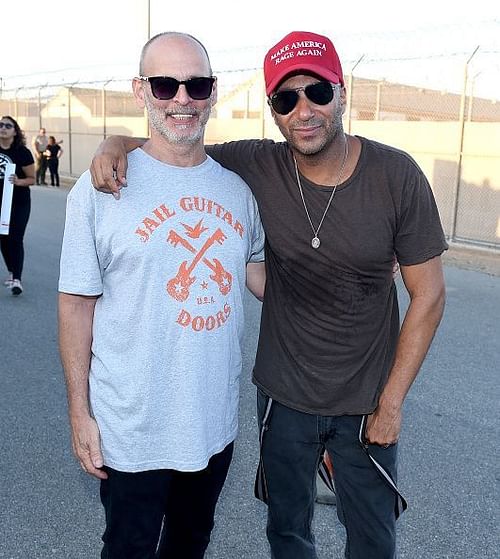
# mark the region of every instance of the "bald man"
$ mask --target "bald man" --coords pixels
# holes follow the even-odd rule
[[[142,49],[139,74],[132,82],[137,105],[147,111],[151,133],[145,144],[128,155],[129,189],[119,200],[90,188],[90,172],[83,173],[69,195],[61,261],[59,292],[60,351],[66,378],[73,449],[84,471],[100,480],[106,523],[102,559],[154,558],[163,522],[161,559],[198,559],[204,556],[214,522],[215,507],[228,472],[237,430],[243,313],[242,302],[246,283],[255,295],[262,299],[265,277],[263,266],[264,237],[255,199],[244,181],[207,156],[203,146],[205,126],[217,97],[217,85],[205,47],[190,35],[168,32],[153,37]]]

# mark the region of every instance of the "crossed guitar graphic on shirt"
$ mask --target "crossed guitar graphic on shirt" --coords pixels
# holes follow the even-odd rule
[[[194,258],[190,261],[186,260],[181,263],[175,277],[170,279],[167,283],[167,291],[174,298],[179,301],[184,301],[188,298],[190,293],[189,289],[196,279],[196,276],[192,275],[196,267],[201,261],[213,273],[209,276],[218,286],[219,291],[224,295],[230,292],[232,284],[232,275],[226,270],[218,259],[214,258],[211,260],[205,256],[210,247],[216,243],[222,246],[227,237],[219,227],[205,242],[202,247],[198,250],[186,239],[173,230],[170,231],[166,241],[175,247],[182,245],[185,249],[194,254]],[[185,226],[187,230],[192,229]]]

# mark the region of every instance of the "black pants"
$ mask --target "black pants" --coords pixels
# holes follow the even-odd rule
[[[315,480],[319,462],[325,448],[331,456],[335,471],[335,484],[338,516],[346,530],[345,559],[396,559],[396,521],[397,495],[374,465],[359,440],[359,434],[362,416],[320,416],[299,412],[274,401],[263,440],[262,457],[268,493],[268,515],[267,534],[271,549],[271,559],[317,559],[312,523],[316,493]],[[375,445],[369,445],[369,452],[392,478],[396,481],[397,459],[397,444],[386,449]],[[259,389],[258,394],[258,414],[261,423],[268,398]]]
[[[12,206],[9,231],[9,235],[0,235],[0,245],[2,254],[8,271],[13,274],[13,278],[21,280],[24,260],[24,247],[23,240],[27,224],[30,216],[31,202],[29,198],[21,204],[13,204]]]
[[[37,153],[36,156],[35,166],[36,178],[36,184],[46,184],[47,157],[42,153]]]
[[[109,478],[101,481],[101,501],[105,509],[106,522],[101,559],[202,559],[210,540],[210,535],[213,528],[216,504],[226,478],[233,452],[233,442],[220,453],[211,458],[205,470],[189,473],[163,469],[136,473],[126,473],[106,468]]]
[[[51,157],[48,161],[48,167],[50,172],[51,184],[53,186],[60,186],[59,179],[58,169],[59,163],[59,159],[56,157]]]

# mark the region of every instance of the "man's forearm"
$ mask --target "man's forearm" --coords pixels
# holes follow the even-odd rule
[[[380,404],[392,408],[400,408],[408,391],[415,379],[431,344],[433,338],[442,316],[445,302],[445,288],[441,261],[441,257],[436,257],[424,263],[414,266],[402,266],[401,270],[404,281],[410,297],[410,302],[400,332],[394,363],[387,382],[380,399]]]
[[[88,390],[88,380],[91,352],[93,315],[95,306],[96,298],[62,293],[59,296],[59,346],[66,382],[70,416],[90,415],[89,411]]]
[[[421,265],[408,268],[402,267],[402,275],[410,295],[410,303],[400,333],[394,362],[385,386],[380,396],[377,407],[368,419],[365,437],[368,442],[385,447],[398,441],[402,422],[402,412],[404,400],[420,369],[442,316],[445,298],[444,284],[440,260],[438,259]]]
[[[444,290],[432,298],[416,297],[410,302],[400,333],[394,363],[383,391],[380,398],[380,405],[390,408],[400,408],[419,371],[431,344],[443,313],[445,299]]]

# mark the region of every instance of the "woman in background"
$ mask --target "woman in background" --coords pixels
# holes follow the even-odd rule
[[[20,295],[23,290],[21,280],[24,258],[24,249],[23,240],[30,213],[31,205],[30,187],[35,181],[35,168],[32,154],[25,144],[25,137],[16,120],[9,116],[2,116],[0,120],[0,201],[3,197],[4,185],[5,181],[9,181],[14,185],[13,192],[9,231],[8,235],[0,235],[0,247],[9,275],[4,283],[11,291],[14,296]],[[5,166],[10,163],[16,164],[15,174],[5,177]]]
[[[63,151],[59,143],[57,143],[54,136],[49,136],[48,146],[45,152],[48,162],[48,166],[50,174],[51,180],[51,186],[60,187],[58,170],[59,164],[59,159],[62,155]]]

